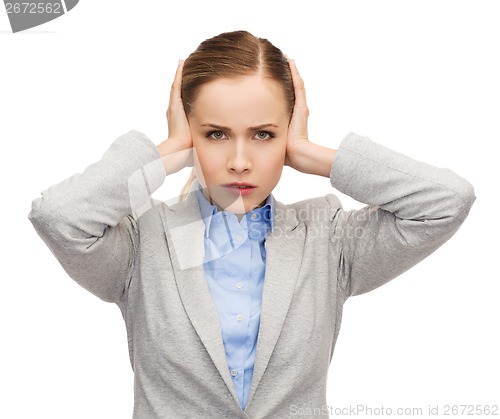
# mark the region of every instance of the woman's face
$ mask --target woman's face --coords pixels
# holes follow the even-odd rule
[[[195,168],[198,178],[208,199],[220,208],[239,214],[245,213],[262,205],[279,181],[284,165],[289,118],[284,93],[277,84],[256,74],[235,79],[219,79],[203,85],[188,117],[195,153]]]

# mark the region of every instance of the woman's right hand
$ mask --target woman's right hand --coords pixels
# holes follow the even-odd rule
[[[178,171],[187,166],[193,166],[192,152],[193,142],[187,117],[184,108],[181,96],[181,89],[182,75],[184,60],[179,60],[179,62],[173,83],[171,87],[169,105],[166,113],[168,124],[168,139],[157,146],[158,151],[162,157],[163,162],[167,175]]]
[[[178,141],[186,148],[192,148],[192,139],[188,121],[185,112],[181,96],[181,85],[184,60],[179,60],[179,62],[173,83],[171,87],[169,104],[166,115],[168,123],[168,138]]]

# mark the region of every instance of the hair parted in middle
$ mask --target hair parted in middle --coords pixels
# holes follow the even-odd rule
[[[182,81],[181,94],[185,112],[188,116],[192,110],[192,106],[201,87],[206,83],[223,78],[233,78],[252,75],[261,71],[263,77],[267,77],[278,84],[283,90],[287,103],[290,117],[291,116],[295,99],[292,77],[287,59],[283,52],[266,39],[257,37],[246,31],[235,31],[233,32],[225,32],[204,41],[185,59],[182,74]]]
[[[282,51],[265,38],[257,37],[247,31],[239,30],[230,32],[225,32],[203,41],[184,61],[181,89],[181,96],[185,112],[188,117],[193,109],[193,105],[202,86],[212,81],[223,78],[235,78],[253,75],[258,73],[274,82],[282,89],[287,105],[289,115],[291,119],[295,102],[295,97],[292,77],[287,58]],[[180,201],[184,200],[191,187],[192,183],[196,178],[194,167],[181,192]]]

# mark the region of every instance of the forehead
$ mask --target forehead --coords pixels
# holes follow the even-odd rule
[[[264,122],[270,122],[270,118],[280,119],[287,116],[287,106],[283,91],[277,83],[258,75],[252,75],[233,79],[221,78],[205,84],[201,87],[193,107],[193,117],[204,120],[199,122],[207,122],[231,124],[245,120],[250,124],[258,124]]]

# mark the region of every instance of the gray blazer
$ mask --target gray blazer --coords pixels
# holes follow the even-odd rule
[[[476,198],[472,184],[450,170],[420,162],[351,132],[341,141],[330,176],[331,186],[367,205],[359,210],[344,210],[333,193],[288,205],[275,201],[275,229],[266,239],[267,258],[261,317],[252,385],[245,411],[241,410],[233,387],[224,349],[218,316],[204,277],[203,262],[203,240],[204,226],[194,192],[189,193],[185,202],[170,205],[151,198],[151,194],[161,186],[166,176],[156,145],[143,133],[133,130],[116,139],[100,160],[84,170],[49,188],[33,201],[29,219],[39,235],[71,278],[103,301],[114,303],[120,308],[126,325],[130,360],[134,373],[134,418],[280,418],[296,416],[299,409],[325,414],[327,375],[341,323],[343,305],[347,298],[373,290],[404,272],[430,254],[450,238],[462,224]]]

